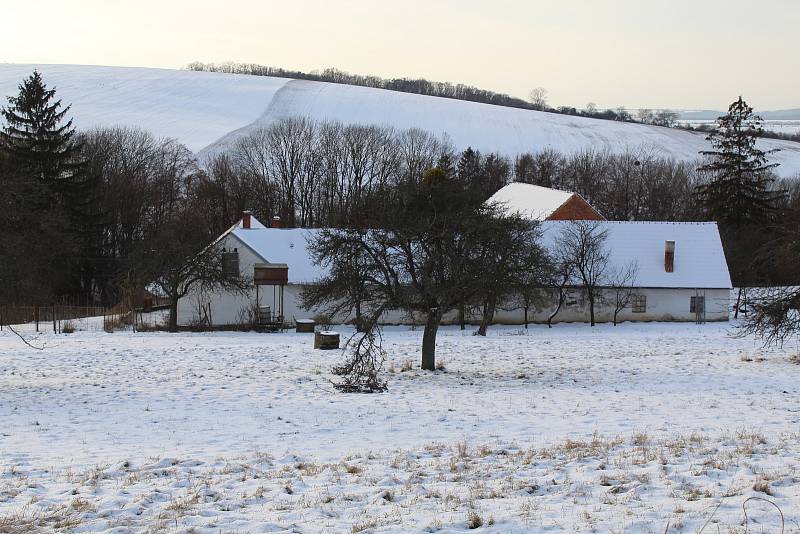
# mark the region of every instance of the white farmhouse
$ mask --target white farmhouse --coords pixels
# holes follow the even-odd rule
[[[594,223],[607,233],[606,245],[610,259],[609,270],[621,269],[634,262],[637,266],[634,296],[618,318],[623,321],[723,321],[728,319],[728,301],[731,282],[716,223],[620,222],[598,220]],[[267,227],[246,211],[241,220],[216,240],[228,254],[227,268],[236,269],[244,276],[254,279],[255,286],[245,295],[226,292],[206,293],[191,293],[178,302],[178,323],[185,326],[199,323],[219,327],[251,323],[258,312],[291,326],[299,319],[313,318],[320,310],[302,310],[300,296],[303,286],[313,283],[325,273],[312,262],[307,244],[316,238],[317,230]],[[565,303],[552,321],[587,321],[587,304],[580,288],[576,287],[569,291]],[[547,220],[541,222],[544,246],[552,249],[567,221]],[[495,323],[520,324],[524,321],[524,311],[509,305],[497,311]],[[555,308],[555,302],[547,300],[539,308],[527,310],[530,322],[545,322]],[[410,323],[414,320],[399,312],[389,312],[381,319],[388,324]],[[614,311],[607,305],[597,309],[598,321],[611,321]],[[444,317],[444,322],[456,322],[456,314]],[[336,321],[345,321],[351,318],[341,317]]]

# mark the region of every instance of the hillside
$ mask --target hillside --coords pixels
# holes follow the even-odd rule
[[[418,128],[448,136],[457,149],[471,146],[482,151],[493,151],[508,155],[551,148],[568,153],[590,148],[618,153],[642,147],[653,153],[685,160],[696,159],[698,151],[708,148],[703,135],[675,129],[570,116],[362,87],[280,78],[161,69],[60,65],[28,65],[0,64],[0,96],[14,95],[19,82],[35,68],[40,70],[48,84],[57,88],[59,97],[73,105],[72,114],[78,127],[84,129],[100,126],[131,125],[149,130],[156,135],[175,137],[202,157],[221,149],[249,131],[282,117],[300,115],[349,123],[390,125],[399,129]],[[763,147],[782,149],[771,158],[780,163],[779,174],[789,176],[800,173],[800,143],[764,140]]]

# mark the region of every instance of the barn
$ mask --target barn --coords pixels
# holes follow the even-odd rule
[[[728,319],[728,302],[731,283],[717,225],[706,222],[647,222],[607,221],[595,218],[597,227],[606,233],[611,269],[621,269],[633,263],[638,267],[630,302],[619,314],[619,321],[724,321]],[[302,310],[300,296],[304,286],[315,282],[323,273],[320,267],[313,264],[307,245],[315,239],[317,229],[287,229],[264,224],[246,211],[241,219],[216,241],[225,249],[226,266],[254,280],[254,286],[245,294],[223,292],[191,293],[178,302],[178,322],[184,326],[199,324],[218,327],[251,323],[260,312],[262,321],[292,325],[298,320],[314,317],[320,310]],[[588,316],[586,297],[579,286],[568,288],[566,298],[552,322],[584,322]],[[495,323],[521,324],[526,318],[525,310],[508,302],[497,311]],[[541,224],[545,248],[553,248],[559,234],[570,221],[546,219]],[[537,308],[526,310],[530,322],[546,322],[556,308],[555,298],[550,294]],[[397,324],[414,322],[403,313],[390,311],[381,318],[385,324]],[[599,322],[613,319],[613,306],[605,305],[596,310]],[[444,318],[444,323],[457,321],[454,313]],[[480,317],[476,315],[468,318],[476,322]],[[347,321],[348,317],[339,317],[337,321]]]
[[[487,202],[491,204],[502,204],[507,212],[537,221],[554,220],[604,220],[603,216],[579,194],[520,182],[515,182],[505,186],[492,195]]]

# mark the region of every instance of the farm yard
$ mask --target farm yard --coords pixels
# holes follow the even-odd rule
[[[419,370],[420,331],[393,327],[385,331],[387,393],[367,395],[337,393],[329,382],[330,368],[342,356],[336,351],[314,351],[308,334],[78,332],[68,335],[42,334],[31,342],[45,350],[30,349],[6,330],[0,340],[0,532],[62,531],[95,532],[464,532],[600,531],[605,532],[776,532],[800,532],[800,415],[797,347],[763,348],[755,339],[732,337],[732,323],[619,325],[492,328],[485,339],[449,326],[441,330],[436,354],[442,368],[432,373]]]

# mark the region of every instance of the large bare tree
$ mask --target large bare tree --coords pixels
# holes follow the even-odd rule
[[[356,296],[365,300],[365,306],[376,320],[380,312],[387,310],[399,310],[421,318],[424,323],[421,367],[426,370],[435,370],[436,337],[443,316],[466,302],[474,302],[486,284],[492,283],[488,266],[496,260],[494,243],[511,232],[520,231],[520,220],[501,217],[498,207],[484,205],[485,199],[466,184],[436,167],[428,172],[403,196],[396,199],[393,210],[384,214],[366,229],[354,227],[322,231],[311,247],[317,262],[326,266],[328,274],[319,281],[317,287],[305,293],[309,304],[328,303],[333,311],[342,310],[343,301],[355,304],[356,295],[349,290],[353,279],[353,258],[359,258],[357,274],[365,289]]]
[[[571,221],[564,224],[557,240],[557,256],[572,266],[577,283],[585,295],[589,305],[589,315],[591,327],[596,324],[596,307],[602,300],[602,291],[609,269],[609,253],[605,246],[608,233],[597,221]]]

